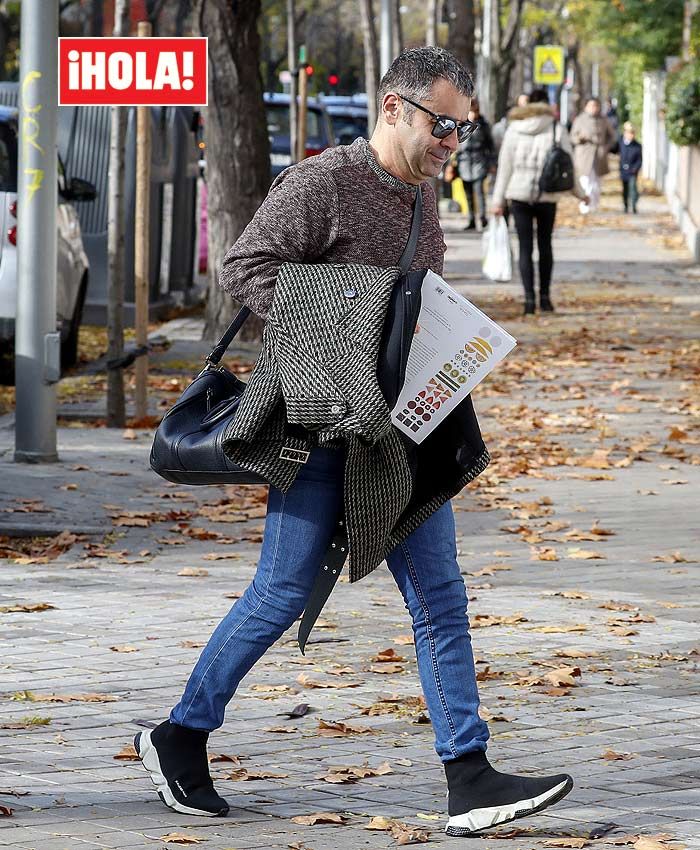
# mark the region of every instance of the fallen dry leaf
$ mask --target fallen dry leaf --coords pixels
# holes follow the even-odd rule
[[[32,613],[55,609],[56,606],[48,603],[36,603],[34,604],[18,604],[6,606],[0,606],[0,613]]]
[[[139,651],[137,648],[129,645],[115,645],[109,647],[111,651],[122,653],[130,653]]]
[[[390,774],[393,772],[388,762],[384,762],[377,768],[370,768],[366,763],[361,766],[342,766],[329,768],[328,772],[324,774],[320,774],[316,777],[332,784],[340,784],[353,783],[365,778]]]
[[[297,677],[296,681],[304,687],[312,689],[314,688],[318,689],[333,688],[337,689],[358,687],[361,683],[357,682],[346,682],[338,680],[330,682],[325,682],[313,679],[308,673],[302,673]]]
[[[498,615],[478,614],[470,618],[471,629],[494,626],[511,625],[515,625],[522,622],[528,622],[527,618],[519,612],[515,614],[502,616]]]
[[[555,549],[546,547],[537,547],[532,549],[532,554],[530,560],[551,561],[558,561],[559,557]]]
[[[140,759],[137,753],[133,744],[127,744],[120,752],[113,756],[114,759],[119,760],[131,760],[135,761]]]
[[[601,758],[611,761],[620,760],[629,760],[635,757],[636,754],[630,753],[617,752],[613,750],[609,749],[602,753]]]
[[[401,656],[392,648],[381,650],[381,651],[371,659],[374,662],[404,662],[405,658]]]
[[[668,554],[654,556],[652,559],[653,562],[673,563],[697,563],[697,560],[686,558],[679,550]]]
[[[554,654],[557,657],[571,658],[575,659],[579,658],[598,657],[599,653],[594,650],[589,650],[573,647],[558,649]]]
[[[240,760],[238,756],[233,756],[225,754],[211,753],[208,756],[209,763],[227,763],[240,764]]]
[[[569,548],[568,551],[567,557],[572,559],[591,560],[606,559],[606,556],[601,553],[592,550],[588,550],[577,548]]]
[[[584,838],[580,837],[566,837],[560,838],[549,839],[542,842],[543,845],[548,847],[571,848],[584,848],[590,845],[590,842]]]
[[[0,816],[12,816],[14,810],[10,807],[0,804]]]
[[[582,632],[588,630],[588,626],[583,624],[572,624],[570,625],[550,626],[530,627],[529,630],[540,633],[549,634],[575,632]]]
[[[371,728],[348,725],[341,722],[327,722],[321,719],[318,725],[318,735],[325,737],[346,737],[357,734],[375,734],[375,730]]]
[[[187,567],[180,570],[177,574],[178,576],[193,577],[204,577],[209,576],[209,571],[203,568],[197,568]]]
[[[315,813],[308,815],[291,817],[292,822],[304,825],[329,824],[345,824],[348,820],[348,818],[338,813]]]
[[[398,645],[414,645],[414,638],[412,634],[407,634],[405,635],[400,635],[394,638],[393,642]]]
[[[249,770],[246,768],[238,768],[230,773],[225,774],[223,778],[235,781],[249,781],[261,779],[278,778],[287,778],[289,774],[263,770],[259,771]]]

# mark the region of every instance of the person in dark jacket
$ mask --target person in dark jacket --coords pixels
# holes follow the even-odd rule
[[[468,119],[478,125],[478,130],[464,143],[460,147],[457,157],[459,175],[463,182],[467,199],[469,213],[469,220],[465,230],[476,230],[475,188],[478,199],[482,227],[486,228],[487,222],[484,184],[495,159],[495,149],[490,126],[484,117],[480,114],[478,102],[474,98]]]
[[[619,148],[620,160],[620,172],[622,184],[624,210],[627,214],[631,205],[632,212],[636,215],[638,198],[637,176],[642,166],[642,146],[636,139],[636,133],[634,125],[628,121],[623,124],[623,134],[620,140]]]

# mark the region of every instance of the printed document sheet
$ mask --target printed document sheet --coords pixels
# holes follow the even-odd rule
[[[422,283],[421,306],[415,333],[409,354],[404,385],[392,413],[392,422],[416,443],[421,443],[435,428],[517,344],[514,338],[445,282],[443,278],[429,270]]]

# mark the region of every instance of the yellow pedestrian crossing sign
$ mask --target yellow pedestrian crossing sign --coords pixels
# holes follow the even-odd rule
[[[535,47],[534,58],[534,79],[535,83],[543,85],[558,85],[564,82],[565,63],[564,50],[561,46],[541,45]]]

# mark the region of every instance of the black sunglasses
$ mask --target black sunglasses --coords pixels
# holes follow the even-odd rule
[[[420,104],[413,101],[403,95],[397,94],[400,98],[420,110],[431,116],[434,122],[432,131],[432,135],[440,139],[444,139],[456,130],[459,143],[465,142],[479,129],[479,125],[470,121],[458,122],[449,116],[437,114],[429,110]]]

